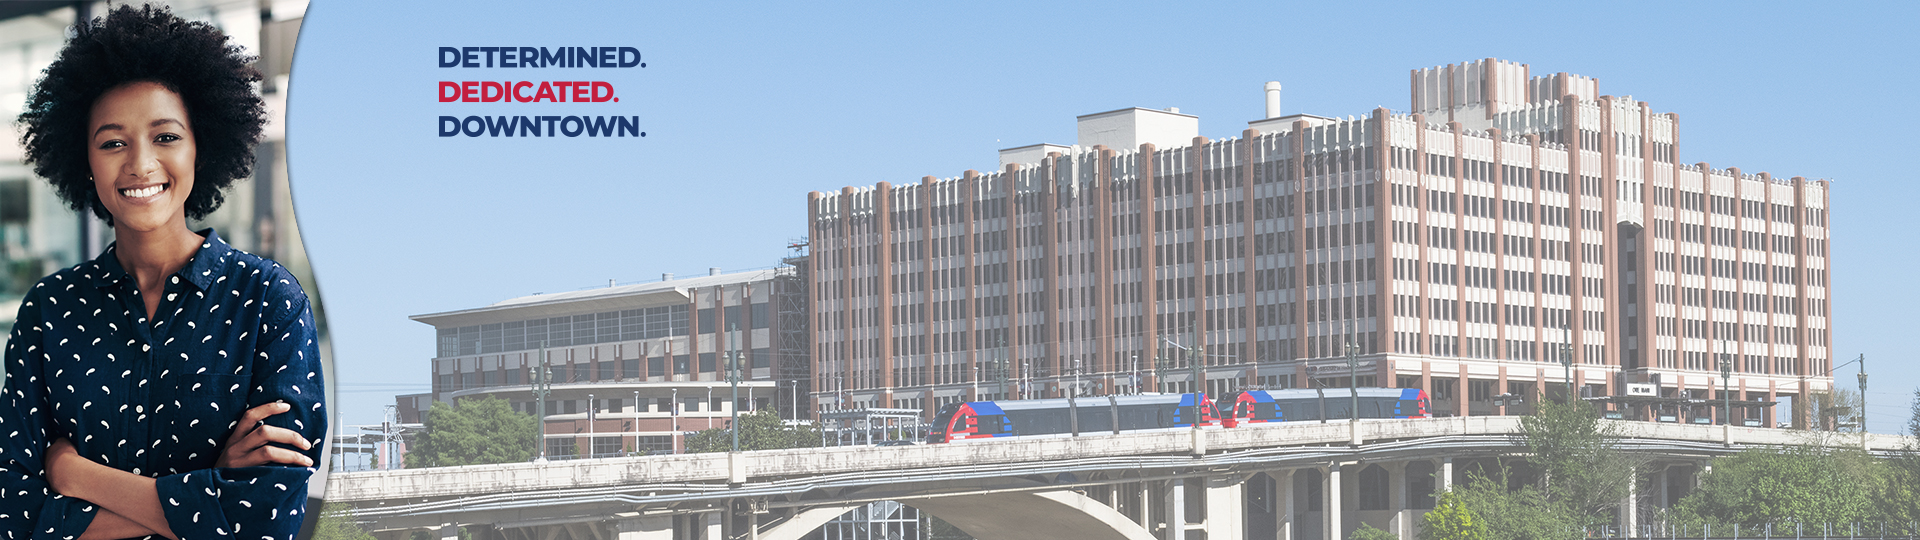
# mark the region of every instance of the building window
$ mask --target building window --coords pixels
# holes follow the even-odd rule
[[[640,377],[639,370],[639,359],[635,358],[628,358],[621,360],[621,373],[620,378],[625,379],[636,379]]]
[[[592,438],[592,455],[596,457],[615,456],[620,455],[624,453],[623,444],[624,437],[614,436],[600,436]]]
[[[756,303],[751,305],[751,328],[757,329],[762,328],[768,328],[770,323],[770,311],[768,303]]]
[[[547,457],[570,457],[576,455],[578,451],[578,446],[575,438],[549,438],[547,441]]]
[[[745,316],[743,306],[737,305],[733,305],[724,307],[724,328],[721,328],[722,331],[728,331],[747,328],[749,323]]]
[[[637,454],[646,455],[671,454],[674,450],[672,436],[641,436],[636,438],[634,450]]]

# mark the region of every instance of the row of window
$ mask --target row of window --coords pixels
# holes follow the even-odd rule
[[[644,363],[638,358],[576,363],[553,363],[548,366],[552,382],[556,384],[590,382],[637,381],[668,376],[671,364],[671,374],[684,374],[699,373],[710,373],[723,378],[727,369],[724,353],[707,352],[694,355],[656,356],[645,359],[646,374],[640,373]],[[500,386],[514,386],[527,384],[534,378],[530,368],[509,368],[438,374],[435,383],[437,393]],[[741,351],[741,369],[769,368],[774,354],[768,347]]]

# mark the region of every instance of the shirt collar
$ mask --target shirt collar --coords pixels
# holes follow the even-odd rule
[[[203,290],[209,290],[216,279],[215,271],[224,264],[233,248],[218,236],[214,229],[210,228],[198,232],[205,238],[191,260],[174,274]],[[118,242],[108,246],[92,263],[94,270],[92,280],[95,287],[104,287],[116,284],[128,278],[128,274],[115,255]]]

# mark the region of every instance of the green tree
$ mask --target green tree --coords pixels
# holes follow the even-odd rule
[[[1534,414],[1522,418],[1522,432],[1519,436],[1531,452],[1530,460],[1540,471],[1546,499],[1577,516],[1598,520],[1618,505],[1634,478],[1638,458],[1619,451],[1618,442],[1622,437],[1620,424],[1601,421],[1594,407],[1582,400],[1569,403],[1543,402]]]
[[[1359,527],[1348,537],[1348,540],[1399,540],[1395,534],[1379,529],[1374,528],[1369,524],[1362,522]]]
[[[1554,503],[1538,485],[1522,484],[1516,489],[1509,489],[1514,484],[1507,469],[1502,466],[1492,478],[1477,472],[1471,473],[1467,482],[1456,488],[1456,495],[1466,508],[1484,523],[1487,540],[1539,540],[1580,538],[1580,528],[1588,520],[1570,511],[1563,505]]]
[[[1422,519],[1422,528],[1418,537],[1422,540],[1489,540],[1486,524],[1473,513],[1455,492],[1449,491],[1440,494],[1434,509],[1425,514]]]
[[[311,540],[377,540],[374,536],[367,532],[358,525],[357,519],[350,506],[339,503],[324,503]]]
[[[789,426],[784,424],[775,411],[766,409],[739,417],[740,427],[740,450],[763,450],[820,447],[820,433],[811,426]],[[690,453],[730,451],[732,444],[732,433],[726,428],[716,428],[701,431],[685,438],[686,451]]]
[[[537,421],[533,416],[513,411],[506,401],[487,396],[482,398],[461,400],[457,406],[435,401],[423,417],[424,431],[412,445],[404,461],[405,468],[439,467],[528,461],[535,456],[534,440],[539,433]]]
[[[1889,520],[1911,522],[1920,520],[1920,389],[1915,389],[1911,412],[1904,435],[1910,437],[1904,449],[1890,461],[1886,495],[1883,499],[1883,513]]]
[[[1674,516],[1680,522],[1753,524],[1794,520],[1816,523],[1864,521],[1884,519],[1875,498],[1888,492],[1892,472],[1886,463],[1859,450],[1818,446],[1795,446],[1791,447],[1751,449],[1714,460],[1712,471],[1701,478],[1700,487],[1676,505]]]

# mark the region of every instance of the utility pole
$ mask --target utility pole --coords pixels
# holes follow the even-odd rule
[[[532,368],[532,393],[535,399],[536,415],[539,429],[536,441],[536,462],[542,462],[546,461],[545,429],[546,399],[551,393],[551,374],[545,352],[544,341],[540,341],[537,350],[537,356],[535,364]]]
[[[1858,380],[1860,389],[1859,394],[1859,410],[1858,414],[1860,430],[1863,434],[1867,432],[1866,415],[1866,405],[1867,385],[1868,376],[1865,372],[1865,365],[1864,352],[1858,356],[1859,367]]]

